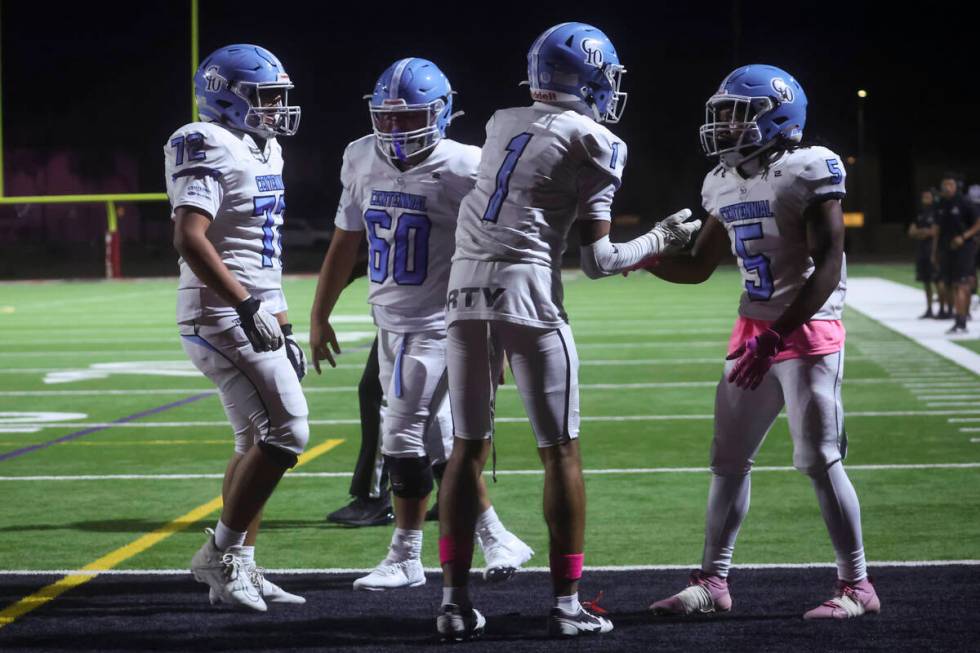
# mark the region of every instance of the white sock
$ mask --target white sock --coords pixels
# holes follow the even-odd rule
[[[822,514],[835,551],[839,579],[851,582],[856,582],[864,579],[867,575],[863,543],[859,500],[840,460],[822,474],[811,476]]]
[[[410,559],[420,559],[423,540],[423,530],[415,530],[395,528],[392,536],[390,548],[389,558],[399,562]]]
[[[499,539],[505,535],[507,531],[497,515],[492,505],[488,509],[478,516],[476,524],[476,533],[480,536],[481,542],[488,537],[492,539]]]
[[[713,474],[710,487],[706,515],[705,542],[701,568],[704,572],[726,578],[730,570],[736,538],[742,522],[749,509],[750,499],[750,475],[724,476]]]
[[[566,614],[571,615],[576,614],[581,606],[578,597],[578,592],[568,596],[555,596],[555,606],[562,610]]]
[[[214,531],[214,539],[216,548],[221,551],[225,551],[232,546],[240,546],[245,542],[246,532],[238,532],[229,528],[219,519]]]
[[[468,593],[468,587],[464,586],[465,587],[443,587],[443,594],[442,605],[446,605],[451,604],[459,606],[467,606],[471,605],[470,599]]]
[[[255,546],[243,546],[245,545],[239,547],[239,555],[245,562],[254,563]]]

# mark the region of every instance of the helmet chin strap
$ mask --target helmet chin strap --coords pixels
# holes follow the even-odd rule
[[[785,139],[781,138],[774,138],[772,140],[735,162],[726,162],[726,164],[744,174],[743,176],[750,177],[756,174],[770,163],[777,151],[785,147]]]

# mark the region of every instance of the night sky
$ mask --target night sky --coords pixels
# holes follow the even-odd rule
[[[630,159],[614,211],[658,218],[681,206],[698,207],[700,183],[709,165],[700,152],[697,135],[706,99],[735,65],[764,61],[787,69],[801,82],[810,100],[806,135],[849,157],[858,153],[857,89],[866,87],[866,151],[881,165],[880,201],[886,221],[906,221],[925,170],[955,168],[980,181],[975,70],[977,36],[954,8],[931,3],[931,16],[884,15],[863,3],[794,3],[712,2],[629,5],[615,2],[503,3],[304,3],[201,0],[201,55],[230,42],[254,42],[269,48],[282,59],[297,87],[290,99],[304,108],[300,134],[284,142],[291,215],[329,224],[339,195],[339,168],[344,145],[371,129],[363,96],[386,66],[405,55],[430,58],[442,68],[458,92],[456,104],[467,113],[452,125],[450,138],[482,145],[484,124],[494,109],[529,103],[526,89],[516,86],[526,75],[526,52],[533,39],[549,25],[568,20],[590,22],[609,34],[628,70],[623,87],[631,94],[623,122],[612,127],[629,145]],[[112,152],[126,151],[139,161],[139,192],[163,190],[161,144],[190,117],[189,2],[79,3],[67,8],[60,4],[6,0],[0,9],[2,32],[4,135],[6,149],[79,150],[96,172]]]

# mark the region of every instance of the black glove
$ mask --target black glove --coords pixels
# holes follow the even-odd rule
[[[283,334],[278,322],[273,315],[261,308],[261,302],[250,296],[235,307],[239,317],[241,327],[256,352],[275,351],[283,345]]]
[[[306,358],[303,350],[292,337],[292,325],[287,323],[281,327],[284,338],[284,342],[288,359],[294,369],[299,380],[302,381],[306,374]]]

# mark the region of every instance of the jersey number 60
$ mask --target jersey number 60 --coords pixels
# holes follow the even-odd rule
[[[393,278],[398,285],[421,285],[427,277],[429,240],[431,220],[424,214],[405,212],[398,217],[393,236],[394,252]],[[367,225],[367,237],[369,241],[369,259],[368,264],[370,280],[375,283],[382,283],[387,279],[391,249],[391,244],[377,233],[378,228],[391,230],[393,218],[386,210],[370,209],[365,212],[364,218]]]

